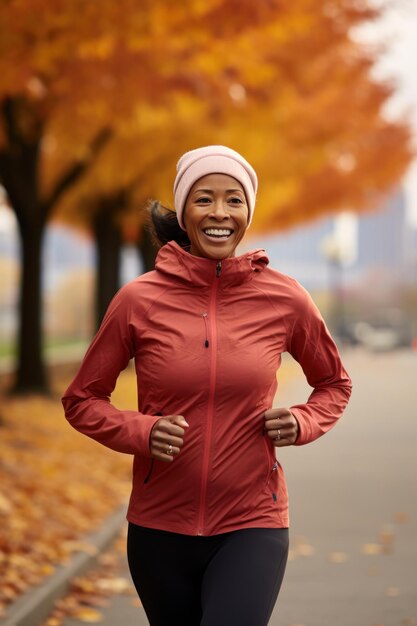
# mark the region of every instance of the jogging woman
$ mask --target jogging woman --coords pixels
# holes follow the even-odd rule
[[[154,229],[161,246],[154,269],[124,286],[115,296],[75,378],[63,398],[66,416],[74,428],[116,451],[134,455],[132,492],[128,510],[128,558],[131,574],[151,626],[267,626],[284,574],[288,551],[288,495],[283,471],[276,457],[276,448],[310,443],[328,431],[342,415],[352,388],[334,342],[310,296],[295,280],[269,267],[265,250],[255,250],[236,257],[236,249],[251,222],[255,207],[257,176],[250,164],[238,153],[224,146],[208,146],[187,152],[178,162],[174,187],[175,213],[153,203],[152,210]],[[277,371],[287,350],[301,365],[312,392],[308,401],[289,407],[271,408],[277,391]],[[109,402],[119,374],[134,357],[137,377],[138,410],[119,410]]]

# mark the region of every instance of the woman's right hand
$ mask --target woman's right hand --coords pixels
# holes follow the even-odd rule
[[[182,415],[168,415],[158,420],[153,426],[150,437],[150,451],[153,458],[166,462],[172,462],[176,456],[180,453],[184,441],[185,429],[190,426]]]

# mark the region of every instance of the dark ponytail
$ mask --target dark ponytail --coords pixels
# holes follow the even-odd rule
[[[178,245],[187,250],[189,250],[191,244],[187,234],[179,225],[175,211],[167,208],[158,201],[151,201],[148,206],[148,213],[149,215],[148,226],[155,244],[159,248],[172,240],[178,243]]]

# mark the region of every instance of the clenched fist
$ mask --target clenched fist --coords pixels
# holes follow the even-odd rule
[[[294,444],[297,438],[299,429],[298,422],[289,410],[285,408],[279,408],[275,409],[271,409],[265,412],[265,434],[273,440],[274,446],[279,447],[289,446]]]
[[[179,454],[183,445],[185,430],[189,425],[183,416],[179,415],[170,415],[162,418],[155,423],[152,429],[150,437],[150,451],[152,457],[165,462],[172,462],[175,456]]]

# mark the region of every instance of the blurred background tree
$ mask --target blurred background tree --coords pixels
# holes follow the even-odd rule
[[[358,44],[354,29],[380,13],[369,2],[353,3],[348,0],[298,0],[286,4],[273,0],[192,0],[184,5],[162,0],[136,2],[129,0],[92,2],[77,0],[73,2],[37,0],[29,4],[13,0],[0,6],[0,176],[18,220],[22,249],[22,269],[17,367],[15,391],[46,391],[48,386],[42,353],[41,260],[42,235],[48,219],[60,220],[93,233],[97,242],[98,258],[96,314],[98,320],[118,286],[119,248],[123,241],[138,242],[150,264],[142,207],[147,198],[156,197],[170,205],[174,162],[183,151],[204,143],[225,143],[243,152],[258,170],[261,185],[253,228],[254,233],[282,229],[325,213],[351,208],[358,211],[370,206],[400,179],[411,158],[409,125],[387,120],[383,109],[393,90],[391,85],[375,81],[371,72],[380,51]]]

